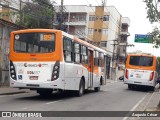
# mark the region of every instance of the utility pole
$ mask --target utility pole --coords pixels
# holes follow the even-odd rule
[[[59,28],[61,31],[62,29],[63,17],[63,0],[61,0],[60,15]]]
[[[20,24],[22,24],[22,0],[20,0]]]

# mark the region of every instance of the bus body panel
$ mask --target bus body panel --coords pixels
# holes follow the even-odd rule
[[[17,77],[17,80],[13,80],[10,76],[10,86],[13,87],[30,88],[34,88],[36,85],[40,87],[35,87],[38,88],[49,88],[64,89],[64,86],[65,82],[63,81],[64,77],[64,65],[62,62],[60,65],[60,71],[59,76],[60,76],[57,80],[51,81],[51,77],[53,69],[55,62],[14,62],[15,69]]]
[[[69,63],[65,63],[65,69],[64,73],[65,81],[65,90],[78,90],[79,88],[79,84],[82,77],[86,78],[85,79],[85,87],[87,90],[87,86],[88,82],[87,84],[88,80],[87,82],[88,78],[88,72],[87,68],[84,67],[77,64]]]
[[[128,80],[125,75],[124,77],[124,83],[127,84],[141,85],[148,86],[155,86],[155,83],[157,82],[155,82],[158,77],[158,74],[155,70],[154,73],[155,74],[153,79],[154,80],[150,81],[150,76],[153,71],[149,70],[139,70],[131,69],[127,69],[128,71]],[[125,70],[126,72],[126,69]]]
[[[158,79],[158,72],[156,66],[157,68],[157,64],[158,64],[155,56],[143,54],[129,54],[127,57],[126,66],[124,76],[124,83],[127,84],[137,85],[148,86],[155,87],[157,79]],[[152,65],[148,66],[141,66],[131,65],[130,62],[131,57],[135,57],[133,56],[140,57],[149,57],[153,59],[152,63],[149,63]],[[142,63],[145,64],[145,63],[146,62]]]

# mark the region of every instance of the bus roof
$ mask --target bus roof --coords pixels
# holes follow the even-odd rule
[[[140,53],[131,53],[127,55],[130,56],[144,56],[153,57],[157,57],[155,56],[150,54]]]
[[[89,43],[74,36],[62,31],[62,33],[66,36],[71,38],[76,42],[78,42],[91,48],[96,50],[100,52],[102,52],[106,54],[107,54],[107,51],[94,45]]]

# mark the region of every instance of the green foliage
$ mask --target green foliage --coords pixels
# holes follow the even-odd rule
[[[160,57],[157,57],[157,58],[160,64]]]
[[[147,13],[147,17],[151,23],[155,23],[153,22],[157,23],[160,22],[160,11],[158,9],[159,4],[160,0],[144,0],[144,1],[146,4]],[[149,34],[153,36],[152,44],[153,43],[156,45],[153,47],[158,48],[160,47],[160,31],[158,27],[156,26],[153,30],[153,31],[149,33]]]
[[[54,8],[50,1],[51,0],[32,0],[32,2],[26,2],[26,4],[24,5],[20,14],[20,17],[18,23],[19,24],[26,27],[31,28],[52,28],[53,24]]]
[[[153,36],[152,41],[150,41],[154,44],[154,48],[159,48],[160,46],[160,30],[156,27],[155,27],[152,32],[148,33]]]
[[[151,23],[155,22],[159,22],[160,20],[160,15],[159,17],[160,13],[158,10],[158,4],[159,4],[158,0],[144,0],[144,1],[146,4],[147,13],[147,17]]]

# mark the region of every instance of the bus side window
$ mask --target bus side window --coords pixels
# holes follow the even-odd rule
[[[81,53],[80,55],[81,51],[81,48],[80,50],[81,45],[80,44],[75,42],[73,45],[74,57],[74,62],[78,64],[81,63],[81,57],[80,59],[81,55],[80,57]]]
[[[63,37],[63,48],[64,56],[64,60],[67,62],[72,62],[72,40],[66,37]]]
[[[87,51],[87,47],[82,45],[81,46],[81,62],[84,64],[88,64],[88,57],[87,54],[88,56]]]
[[[99,52],[98,51],[94,51],[94,64],[95,66],[99,66]]]

